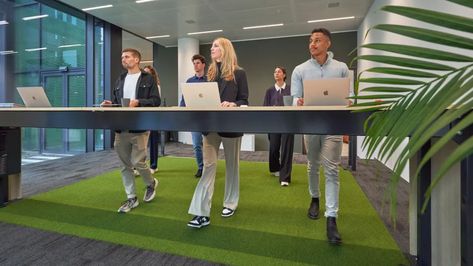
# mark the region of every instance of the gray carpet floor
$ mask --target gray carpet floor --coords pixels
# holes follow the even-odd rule
[[[118,245],[105,242],[24,227],[0,222],[0,265],[146,265],[215,265],[214,263],[186,257],[139,249],[122,245]],[[121,165],[114,151],[111,150],[84,154],[22,166],[22,182],[23,198],[80,181],[117,168]],[[398,214],[395,227],[389,213],[389,204],[386,200],[385,195],[389,180],[390,170],[377,161],[357,160],[357,171],[353,172],[355,178],[404,254],[408,254],[409,249],[408,198],[409,184],[403,181],[399,187]],[[167,155],[182,157],[193,157],[192,146],[178,143],[168,143],[165,150]],[[252,161],[267,161],[267,152],[243,152],[241,154],[241,160]],[[299,154],[294,154],[294,163],[306,163],[305,155]],[[342,166],[347,168],[347,159],[343,157]],[[223,160],[223,152],[219,155]],[[406,255],[413,265],[412,259]]]

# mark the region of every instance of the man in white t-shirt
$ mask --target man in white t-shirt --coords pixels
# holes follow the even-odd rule
[[[148,165],[146,164],[147,148],[147,143],[150,132],[142,130],[127,130],[123,129],[115,131],[115,149],[122,163],[121,175],[127,198],[122,204],[117,212],[125,213],[138,206],[139,202],[136,194],[135,185],[135,179],[133,173],[133,167],[139,172],[143,179],[146,186],[145,194],[143,198],[143,202],[150,202],[155,196],[155,191],[159,181],[153,177]],[[141,70],[139,66],[141,59],[140,53],[134,49],[128,48],[123,50],[121,58],[122,65],[127,71],[118,78],[115,86],[112,92],[112,100],[104,100],[102,104],[118,104],[124,99],[129,99],[129,107],[154,107],[159,106],[161,101],[156,82],[152,75]]]

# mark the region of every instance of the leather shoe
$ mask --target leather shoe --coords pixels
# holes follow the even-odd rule
[[[335,217],[327,217],[327,235],[328,241],[330,244],[339,245],[342,243],[342,240],[337,228],[336,219]]]
[[[196,178],[200,178],[202,175],[202,169],[198,169],[195,175]]]
[[[312,200],[310,204],[310,206],[308,210],[308,217],[311,219],[318,219],[319,217],[319,198],[312,198]]]

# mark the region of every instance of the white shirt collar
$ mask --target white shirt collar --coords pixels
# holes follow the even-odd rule
[[[276,82],[274,86],[278,92],[281,90],[285,89],[286,85],[285,81],[281,87],[279,87]]]

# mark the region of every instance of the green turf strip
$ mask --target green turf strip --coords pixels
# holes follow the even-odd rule
[[[222,218],[220,214],[222,206],[224,187],[224,161],[219,161],[210,226],[200,229],[187,228],[186,224],[192,217],[187,212],[198,179],[194,178],[195,162],[192,158],[159,158],[159,172],[155,175],[159,180],[156,198],[150,203],[143,203],[144,186],[141,177],[136,178],[140,205],[128,214],[117,214],[117,209],[126,197],[121,181],[119,171],[114,171],[58,189],[16,202],[0,210],[0,221],[24,225],[57,232],[207,260],[221,263],[247,265],[302,265],[306,264],[327,265],[391,265],[408,264],[399,249],[349,171],[341,171],[340,209],[338,227],[343,239],[343,246],[330,246],[326,240],[325,219],[309,220],[306,215],[310,200],[308,193],[305,165],[293,165],[292,182],[289,187],[280,187],[278,179],[269,175],[267,163],[251,162],[241,162],[240,197],[239,207],[232,218]],[[320,206],[324,206],[324,198]]]

